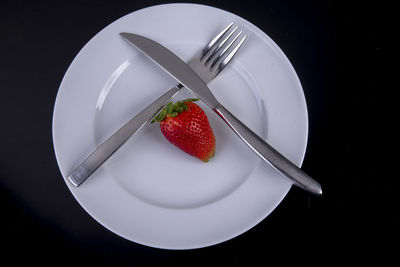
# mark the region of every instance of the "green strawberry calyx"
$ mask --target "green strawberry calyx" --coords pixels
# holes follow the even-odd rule
[[[188,110],[188,108],[186,104],[188,102],[197,101],[200,99],[196,98],[190,98],[180,101],[178,101],[174,103],[172,101],[167,104],[153,119],[151,122],[152,123],[156,122],[160,122],[169,114],[170,117],[176,117],[178,114]]]

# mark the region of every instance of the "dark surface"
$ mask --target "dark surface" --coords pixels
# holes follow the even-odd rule
[[[268,264],[277,261],[284,263],[294,259],[298,263],[316,264],[380,261],[389,261],[394,255],[400,222],[394,183],[395,175],[384,175],[379,148],[383,146],[380,134],[383,124],[380,112],[385,88],[381,88],[383,77],[380,73],[383,54],[387,52],[381,41],[387,7],[381,8],[378,4],[299,1],[196,1],[232,12],[250,21],[269,35],[281,48],[294,66],[304,88],[309,114],[309,141],[303,169],[322,183],[324,194],[320,199],[293,187],[287,196],[271,215],[254,228],[234,239],[212,247],[186,251],[173,251],[150,248],[127,241],[102,227],[84,211],[74,199],[61,177],[54,154],[51,129],[53,108],[59,84],[70,63],[85,43],[106,26],[122,16],[141,8],[170,1],[63,1],[0,1],[0,85],[1,143],[0,164],[1,237],[0,266],[20,266],[26,263],[46,265],[69,263],[79,266],[84,263],[112,265],[177,264],[184,265],[218,263],[248,265],[252,263]]]

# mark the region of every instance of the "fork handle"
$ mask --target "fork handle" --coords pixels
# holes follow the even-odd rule
[[[159,112],[178,92],[183,86],[180,84],[165,93],[130,120],[123,126],[105,141],[91,154],[67,177],[73,185],[78,187],[82,183],[99,167],[124,143],[134,134],[137,132]]]
[[[294,182],[295,185],[317,195],[322,195],[322,190],[320,184],[304,172],[261,138],[238,119],[222,105],[220,105],[213,109],[230,127],[259,157],[271,165],[282,174]]]

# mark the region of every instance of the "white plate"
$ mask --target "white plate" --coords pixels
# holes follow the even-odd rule
[[[176,81],[170,77],[119,36],[119,32],[131,32],[141,34],[161,43],[187,61],[215,35],[231,21],[239,25],[249,37],[233,62],[209,86],[219,100],[239,118],[287,157],[300,166],[305,154],[308,130],[307,108],[302,88],[293,67],[278,46],[263,32],[247,21],[231,13],[207,6],[190,4],[168,4],[143,9],[122,17],[102,30],[86,44],[73,61],[64,77],[58,92],[53,119],[53,140],[58,163],[65,181],[75,198],[88,213],[109,230],[129,240],[153,247],[173,249],[187,249],[208,246],[228,240],[246,231],[264,219],[281,201],[293,185],[269,166],[261,162],[220,119],[201,103],[209,118],[216,137],[216,155],[209,163],[205,163],[180,151],[165,140],[156,124],[148,125],[137,135],[132,138],[85,182],[78,189],[71,185],[65,177],[104,140],[130,118],[168,89],[176,85]],[[185,90],[177,98],[192,96]]]

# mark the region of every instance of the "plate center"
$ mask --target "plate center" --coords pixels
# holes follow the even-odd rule
[[[208,163],[204,163],[180,150],[168,142],[161,133],[158,124],[148,124],[138,133],[127,141],[103,166],[118,184],[131,195],[153,205],[172,209],[193,208],[209,204],[222,198],[234,191],[246,180],[259,162],[258,158],[233,132],[217,115],[202,102],[197,101],[206,113],[216,138],[216,154]],[[137,55],[121,64],[110,76],[105,83],[104,88],[98,100],[95,124],[95,141],[99,144],[132,117],[149,104],[164,92],[174,86],[176,82],[141,55]],[[266,120],[261,108],[262,103],[258,103],[256,99],[261,99],[251,82],[252,78],[247,76],[246,72],[240,70],[244,67],[237,62],[231,65],[213,81],[209,84],[210,88],[223,105],[260,135],[264,135]],[[190,43],[170,43],[169,48],[176,51],[182,51],[181,58],[187,61],[190,56],[200,49],[204,44]],[[176,97],[174,101],[195,96],[184,89]]]

